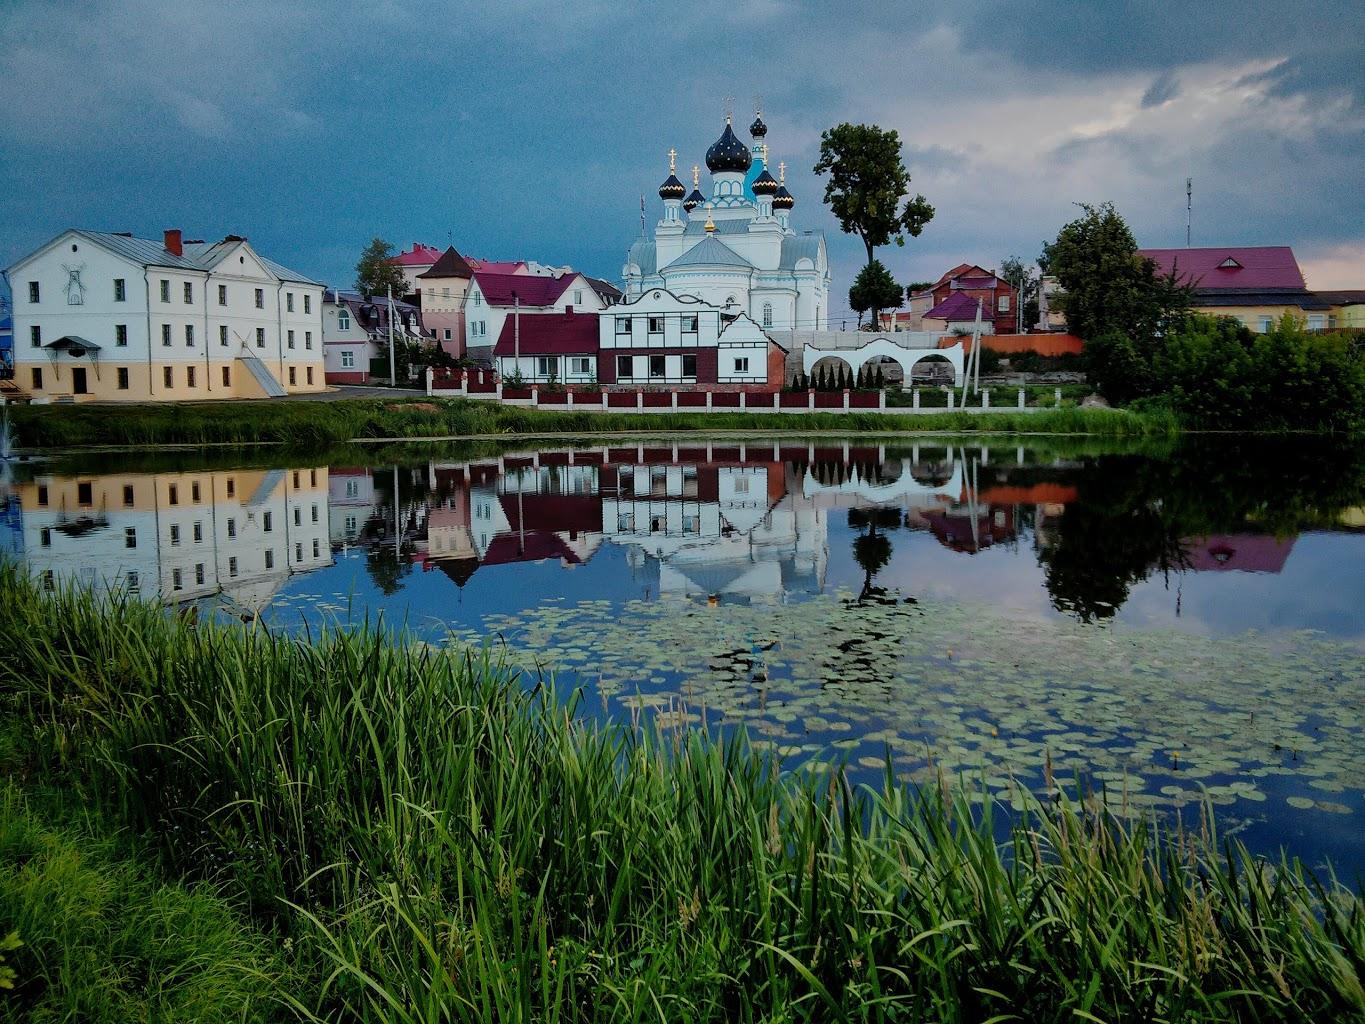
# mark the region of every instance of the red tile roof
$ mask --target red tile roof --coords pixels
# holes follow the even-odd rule
[[[473,270],[493,273],[514,274],[525,267],[524,261],[492,261],[471,257],[466,257],[466,261]]]
[[[577,274],[565,274],[558,278],[545,276],[505,273],[492,273],[476,269],[474,278],[488,304],[494,306],[514,306],[514,294],[522,307],[553,306]]]
[[[599,316],[595,313],[535,313],[526,315],[507,317],[494,348],[495,356],[513,356],[518,344],[515,339],[516,319],[520,320],[519,348],[522,355],[572,354],[596,355],[599,344]]]
[[[1201,291],[1224,289],[1304,289],[1306,284],[1290,246],[1261,246],[1255,247],[1193,248],[1179,249],[1142,249],[1141,254],[1153,260],[1161,273],[1168,274],[1174,269],[1180,279],[1192,283]]]
[[[441,251],[433,247],[414,242],[411,250],[403,252],[389,260],[390,263],[400,266],[428,266],[433,264],[441,257]]]

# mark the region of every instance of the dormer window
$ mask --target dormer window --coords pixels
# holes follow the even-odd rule
[[[1242,264],[1232,257],[1229,257],[1219,264],[1219,269],[1242,269]]]

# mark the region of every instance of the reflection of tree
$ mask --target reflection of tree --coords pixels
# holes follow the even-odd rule
[[[1283,440],[1256,437],[1186,443],[1168,457],[1102,456],[1089,461],[1076,479],[1080,499],[1068,505],[1055,527],[1055,541],[1038,552],[1054,607],[1087,622],[1113,616],[1127,599],[1132,586],[1158,571],[1180,570],[1188,564],[1182,543],[1188,539],[1222,533],[1271,533],[1282,537],[1336,521],[1342,509],[1365,503],[1365,455],[1348,445],[1302,439]]]
[[[849,509],[848,519],[850,527],[867,531],[854,539],[853,550],[855,559],[864,572],[864,580],[859,599],[864,600],[884,594],[884,588],[872,586],[875,576],[889,563],[892,552],[891,540],[883,533],[877,532],[898,529],[901,523],[900,511],[896,509]]]
[[[391,544],[369,546],[365,551],[366,569],[376,587],[386,596],[391,596],[401,590],[401,580],[412,571],[412,563],[404,552],[395,553]]]

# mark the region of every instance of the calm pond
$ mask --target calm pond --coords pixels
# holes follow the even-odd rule
[[[626,718],[655,714],[668,726],[742,727],[793,766],[813,755],[834,756],[871,782],[887,758],[905,781],[963,772],[1008,803],[1051,773],[1107,800],[1121,813],[1196,816],[1201,799],[1217,804],[1224,827],[1267,854],[1282,847],[1316,867],[1330,860],[1347,880],[1365,873],[1365,457],[1344,445],[1225,438],[1119,452],[1077,442],[758,440],[688,440],[532,447],[351,448],[317,459],[273,453],[74,456],[16,468],[0,488],[0,543],[45,581],[121,587],[283,630],[382,618],[437,643],[504,643],[510,658],[583,688],[588,713]]]

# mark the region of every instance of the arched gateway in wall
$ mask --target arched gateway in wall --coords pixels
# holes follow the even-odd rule
[[[807,345],[802,348],[802,372],[809,376],[818,361],[827,357],[842,360],[854,375],[869,359],[888,358],[901,365],[908,387],[915,365],[926,358],[943,358],[953,367],[955,387],[963,383],[966,346],[960,341],[947,348],[934,347],[940,334],[900,332],[905,337],[933,341],[930,345],[910,346],[883,336],[875,336],[865,344],[857,347],[835,347],[825,348]]]

